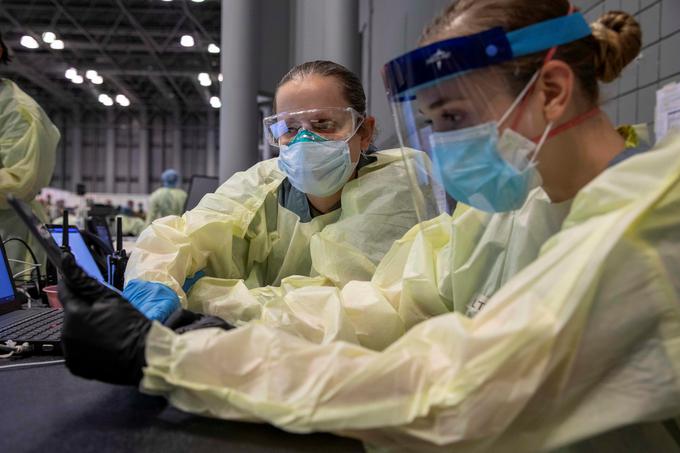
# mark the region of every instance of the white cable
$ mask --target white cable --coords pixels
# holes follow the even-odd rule
[[[48,361],[40,362],[36,362],[21,364],[14,364],[10,365],[0,366],[0,370],[5,369],[12,368],[27,367],[45,365],[49,365],[56,364],[65,363],[65,362],[64,358],[60,360]]]
[[[13,275],[13,279],[15,279],[20,276],[27,273],[32,273],[35,268],[36,267],[32,267],[27,269],[26,269],[17,273]]]

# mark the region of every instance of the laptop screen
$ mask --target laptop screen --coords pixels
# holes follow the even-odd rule
[[[104,283],[105,280],[94,259],[90,251],[87,247],[82,236],[77,228],[78,227],[69,227],[69,245],[77,263],[83,268],[87,274],[99,281]],[[62,246],[62,237],[63,227],[52,225],[47,227],[58,245]]]
[[[185,211],[188,211],[196,207],[204,195],[215,192],[219,186],[219,181],[217,177],[213,177],[193,175],[191,181],[189,191],[185,205]]]
[[[6,257],[4,248],[0,241],[0,304],[3,304],[14,301],[15,297],[14,288],[12,282],[11,270],[8,267],[8,262]]]

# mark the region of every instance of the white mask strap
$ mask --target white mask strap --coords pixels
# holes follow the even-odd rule
[[[536,71],[528,83],[513,102],[510,107],[506,111],[501,118],[498,123],[499,126],[503,124],[507,120],[510,115],[522,101],[528,92],[536,81],[540,73],[540,69]]]
[[[547,126],[536,146],[536,150],[531,158],[530,164],[531,163],[535,163],[538,155],[548,137],[548,136],[552,129],[554,125],[554,122],[550,122]]]

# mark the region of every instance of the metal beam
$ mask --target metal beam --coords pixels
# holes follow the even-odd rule
[[[195,77],[192,79],[192,83],[199,95],[205,102],[207,107],[210,107],[210,100],[211,94],[208,88],[201,85],[200,84],[196,78]]]
[[[107,54],[101,46],[80,23],[77,19],[70,14],[61,4],[59,0],[51,0],[54,5],[56,6],[60,13],[66,17],[80,32],[84,36],[91,42],[99,47],[97,52],[112,63],[112,64],[117,66],[116,61],[111,56]],[[142,102],[133,90],[130,89],[123,83],[115,77],[109,77],[109,81],[123,94],[132,102],[139,105],[139,107],[143,107]]]
[[[204,28],[202,23],[198,20],[196,18],[191,11],[187,3],[188,2],[181,2],[185,14],[194,25],[198,29],[205,39],[210,42],[215,43],[220,42],[218,37],[211,36],[209,32]]]
[[[169,103],[174,110],[178,108],[177,100],[173,92],[166,84],[159,74],[150,74],[147,70],[146,73],[149,79],[156,88],[163,96],[163,100],[165,104]]]
[[[149,52],[158,66],[162,71],[166,71],[165,66],[157,52],[156,45],[152,38],[146,34],[144,29],[134,16],[130,12],[123,2],[120,0],[116,0],[116,2],[123,13],[137,31],[140,37],[149,48]],[[177,95],[181,98],[184,103],[188,103],[188,99],[184,95],[172,78],[167,78]]]
[[[173,29],[169,34],[165,32],[166,39],[161,46],[161,50],[163,53],[167,51],[170,44],[173,39],[176,39],[180,28],[186,20],[186,16],[182,16],[178,21]],[[147,27],[146,31],[151,36]]]
[[[75,27],[59,25],[58,29],[60,38],[65,37],[68,39],[68,35],[80,36],[81,34],[80,30]],[[112,29],[108,27],[104,28],[100,26],[88,27],[87,29],[91,36],[107,36],[112,33]],[[128,37],[135,34],[136,30],[131,27],[118,27],[111,36],[118,37]],[[148,34],[155,38],[168,38],[168,29],[150,28],[146,27],[145,29]],[[3,28],[3,34],[9,33],[24,34],[25,30],[22,28],[13,26],[9,27]],[[111,15],[118,14],[122,17],[124,17],[117,8],[110,13]],[[180,20],[182,24],[187,20],[183,15]],[[71,6],[69,9],[72,10]]]
[[[3,71],[19,74],[30,80],[33,83],[41,88],[62,106],[70,109],[79,104],[79,100],[72,96],[61,87],[40,73],[36,71],[30,66],[24,64],[18,59],[14,59],[12,63],[7,67],[3,68]]]
[[[118,76],[141,77],[153,76],[160,77],[167,76],[165,77],[185,78],[187,77],[195,79],[200,72],[206,72],[206,68],[202,67],[188,68],[182,65],[182,69],[169,69],[165,71],[161,71],[157,69],[141,69],[113,68],[109,66],[91,64],[86,68],[95,70],[101,75],[106,76],[110,76],[114,75]],[[63,75],[63,69],[54,67],[45,68],[44,73],[55,74],[59,74]],[[210,74],[215,76],[215,71]]]

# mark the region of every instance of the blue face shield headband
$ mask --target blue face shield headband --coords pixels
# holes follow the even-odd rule
[[[424,88],[428,85],[448,79],[467,71],[500,64],[522,56],[543,51],[587,37],[592,33],[590,27],[581,13],[577,12],[567,16],[563,16],[506,33],[500,26],[476,34],[440,41],[414,50],[390,61],[383,67],[383,77],[388,96],[392,102],[409,99],[411,92]]]

